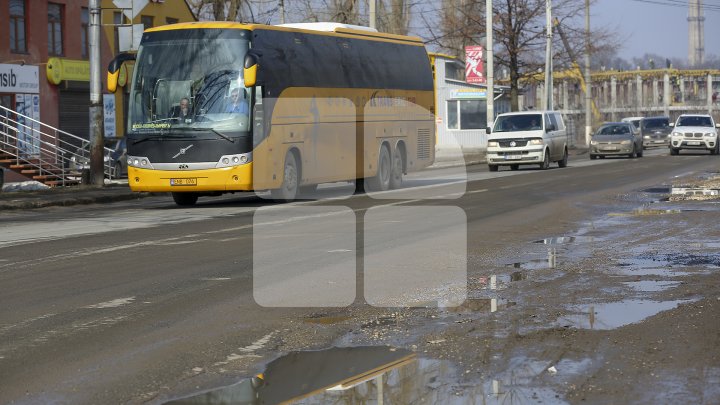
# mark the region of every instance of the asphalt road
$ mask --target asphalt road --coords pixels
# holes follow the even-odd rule
[[[531,168],[489,174],[485,166],[436,170],[407,178],[405,190],[380,196],[347,195],[343,198],[278,205],[251,195],[203,199],[195,208],[177,208],[170,198],[158,197],[108,204],[0,212],[0,341],[0,403],[127,403],[160,402],[231,383],[263,371],[266,362],[291,351],[366,344],[403,346],[416,352],[421,358],[438,359],[465,369],[457,354],[482,350],[459,340],[456,347],[422,350],[429,337],[449,327],[436,321],[438,307],[456,307],[479,293],[478,281],[488,275],[487,260],[504,265],[528,260],[528,243],[577,231],[594,218],[605,218],[618,204],[642,206],[645,202],[622,198],[646,189],[667,187],[674,179],[695,177],[717,170],[720,158],[703,154],[670,157],[665,150],[649,150],[643,158],[591,160],[577,155],[567,168],[543,171]],[[484,386],[490,367],[475,365],[459,377],[447,377],[449,385]],[[376,328],[367,336],[368,324],[396,316],[392,329]],[[550,399],[573,402],[572,391],[564,391]],[[534,291],[538,294],[552,292],[550,280]],[[589,254],[578,248],[572,260],[587,258]],[[515,313],[527,311],[527,305],[517,300]],[[329,193],[347,186],[336,185],[320,191]],[[495,330],[495,339],[509,339]],[[507,332],[518,332],[517,324]]]

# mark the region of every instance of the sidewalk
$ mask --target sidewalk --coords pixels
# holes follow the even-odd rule
[[[90,186],[75,186],[64,188],[56,188],[38,189],[30,186],[30,181],[26,186],[17,191],[5,191],[19,185],[15,183],[8,183],[3,186],[3,190],[0,194],[0,211],[8,210],[42,208],[52,206],[65,206],[104,203],[137,199],[153,194],[150,193],[133,193],[126,184],[109,184],[104,187]]]
[[[111,182],[104,187],[88,186],[76,186],[64,188],[51,188],[39,189],[30,185],[35,182],[5,184],[0,195],[0,212],[6,210],[16,210],[40,208],[54,206],[67,206],[106,203],[138,199],[153,195],[159,195],[163,193],[133,193],[129,188],[126,181]],[[439,168],[476,165],[477,164],[486,164],[484,148],[475,148],[449,149],[437,148],[435,163],[429,168]],[[570,156],[587,154],[587,148],[570,148]]]

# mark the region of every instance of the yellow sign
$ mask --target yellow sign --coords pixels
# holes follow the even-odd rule
[[[90,70],[89,62],[84,60],[75,60],[60,58],[49,58],[46,69],[48,81],[53,84],[58,85],[64,80],[77,81],[82,81],[89,82]]]

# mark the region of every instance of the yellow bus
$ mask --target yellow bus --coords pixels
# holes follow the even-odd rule
[[[435,139],[433,80],[430,61],[420,38],[380,33],[363,27],[329,23],[300,24],[281,26],[224,22],[198,22],[155,27],[144,31],[138,52],[119,54],[108,67],[108,90],[116,91],[121,64],[135,60],[129,95],[127,132],[128,178],[132,191],[170,192],[178,205],[195,205],[199,196],[212,196],[229,192],[270,190],[272,198],[288,202],[312,193],[320,183],[351,181],[378,192],[402,186],[403,175],[433,164]]]

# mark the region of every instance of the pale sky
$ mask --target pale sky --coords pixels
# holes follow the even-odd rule
[[[629,60],[633,57],[640,57],[646,53],[653,53],[668,57],[676,57],[687,61],[688,53],[688,26],[687,19],[688,11],[687,6],[681,7],[670,6],[661,4],[680,3],[686,3],[686,1],[668,0],[649,0],[645,1],[625,0],[599,0],[595,5],[591,6],[591,27],[597,27],[601,25],[611,29],[617,29],[626,39],[623,47],[619,52],[620,57]],[[713,54],[720,55],[720,0],[703,0],[705,21],[705,49],[706,55]]]

